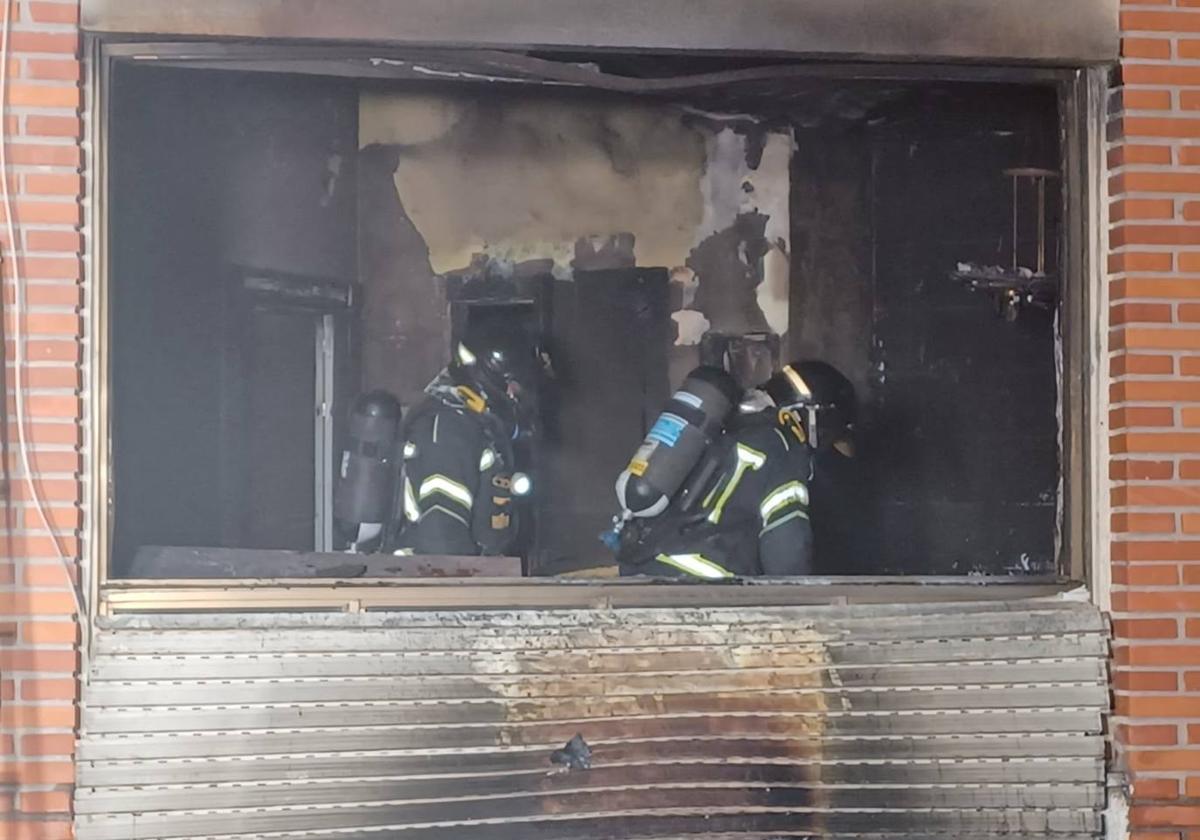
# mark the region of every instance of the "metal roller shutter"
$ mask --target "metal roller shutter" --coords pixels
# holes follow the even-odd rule
[[[121,616],[104,620],[97,636],[83,714],[76,809],[78,840],[137,840],[141,838],[404,838],[414,840],[839,836],[898,838],[1097,836],[1103,807],[1107,632],[1103,616],[1087,604],[1061,602],[774,608]],[[557,769],[549,757],[578,732],[593,749],[591,769]]]

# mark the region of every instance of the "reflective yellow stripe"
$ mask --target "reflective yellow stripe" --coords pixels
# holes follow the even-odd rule
[[[725,579],[735,577],[730,571],[698,554],[660,554],[655,558],[661,562],[674,567],[692,576],[708,579]]]
[[[808,491],[804,484],[798,481],[791,481],[771,492],[762,503],[760,507],[761,518],[764,525],[768,523],[772,515],[785,508],[794,502],[803,507],[808,505]]]
[[[737,464],[733,473],[720,495],[708,517],[709,521],[715,524],[719,523],[724,508],[738,485],[748,470],[757,470],[765,464],[767,455],[739,442],[736,447]]]
[[[787,523],[798,519],[809,520],[809,516],[805,511],[796,510],[781,517],[763,528],[760,532],[759,536],[761,537],[781,526]]]
[[[472,494],[466,486],[439,474],[428,476],[421,484],[419,491],[419,498],[423,500],[431,495],[441,494],[461,504],[469,510],[472,506],[473,500]]]
[[[406,517],[413,522],[418,521],[420,513],[410,479],[405,475],[404,482],[404,508]]]

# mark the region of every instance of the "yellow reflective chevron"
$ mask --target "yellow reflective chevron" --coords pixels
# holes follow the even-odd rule
[[[418,494],[419,499],[423,500],[434,494],[441,494],[460,504],[470,510],[473,503],[473,497],[469,489],[464,485],[440,474],[434,474],[424,479],[419,489]]]
[[[762,521],[765,526],[774,514],[786,508],[791,504],[795,503],[803,507],[807,507],[809,498],[806,486],[798,481],[790,481],[771,492],[764,500],[760,506],[760,512]]]
[[[758,470],[766,463],[766,454],[740,443],[736,447],[737,464],[733,473],[725,485],[708,517],[709,521],[715,524],[719,523],[723,510],[747,471]]]
[[[708,579],[725,579],[735,577],[732,573],[723,567],[711,561],[699,554],[659,554],[655,559],[693,576]]]

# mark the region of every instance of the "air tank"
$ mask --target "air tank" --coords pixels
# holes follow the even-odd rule
[[[387,391],[377,390],[358,397],[352,405],[349,417],[346,447],[342,453],[334,495],[334,516],[351,534],[352,547],[367,542],[380,535],[391,511],[399,468],[397,456],[401,414],[401,407],[397,399]]]
[[[740,391],[734,379],[720,367],[702,366],[690,372],[657,419],[628,465],[616,482],[617,497],[626,515],[634,517],[653,517],[664,511],[708,446],[720,432],[738,402]]]

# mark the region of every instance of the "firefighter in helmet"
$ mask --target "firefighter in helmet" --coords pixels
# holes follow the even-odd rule
[[[803,361],[786,365],[759,388],[747,390],[717,436],[708,445],[684,485],[661,514],[631,521],[621,534],[618,552],[622,575],[644,574],[699,579],[718,579],[742,576],[789,576],[813,573],[813,536],[809,513],[809,484],[813,476],[815,454],[824,447],[847,447],[855,410],[854,390],[850,382],[830,365],[816,361]]]
[[[520,536],[520,514],[523,498],[532,490],[530,477],[516,468],[518,444],[531,434],[535,413],[532,403],[542,355],[518,332],[493,326],[475,330],[454,344],[451,363],[427,386],[425,399],[408,414],[404,428],[400,531],[395,543],[396,553],[434,555],[505,555],[515,550]]]

